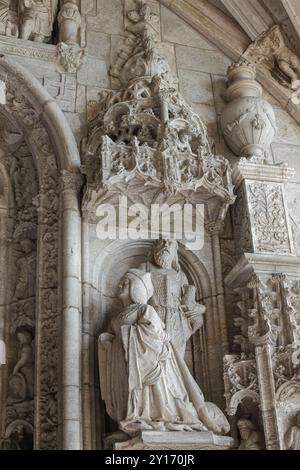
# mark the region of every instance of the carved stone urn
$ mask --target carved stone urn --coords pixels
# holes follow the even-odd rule
[[[272,106],[262,98],[262,88],[259,83],[255,80],[256,73],[255,66],[242,59],[237,63],[231,65],[228,69],[228,82],[227,97],[228,103],[223,112],[221,119],[221,127],[226,142],[229,147],[238,157],[250,159],[258,163],[265,162],[267,152],[276,132],[276,124],[274,112]]]

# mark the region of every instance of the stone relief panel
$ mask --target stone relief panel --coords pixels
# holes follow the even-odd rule
[[[28,174],[32,167],[30,161],[23,152],[22,158],[14,162],[11,168],[11,177],[15,186],[16,214],[18,214],[18,204],[22,206],[22,213],[16,220],[18,224],[15,233],[19,241],[17,284],[14,293],[17,303],[17,309],[11,317],[17,321],[15,347],[19,352],[13,365],[18,382],[12,379],[12,389],[20,390],[22,385],[24,391],[22,397],[32,396],[32,387],[28,386],[33,369],[32,355],[33,347],[37,353],[35,369],[40,371],[35,378],[34,408],[24,410],[18,402],[12,409],[11,421],[21,419],[34,413],[34,417],[36,433],[35,437],[36,447],[43,449],[55,449],[59,446],[57,432],[58,418],[59,342],[58,293],[57,278],[58,260],[58,220],[59,190],[56,157],[38,112],[34,110],[26,98],[26,91],[19,92],[18,82],[13,79],[6,83],[7,95],[3,111],[16,126],[25,129],[35,160],[38,179]],[[37,241],[37,233],[33,234],[33,221],[38,229],[38,252],[39,264],[36,269],[38,282],[35,292],[40,291],[33,311],[34,297],[27,297],[32,294],[34,274],[28,275],[34,264],[34,256],[33,247]],[[25,324],[19,335],[20,323]],[[39,338],[34,346],[33,338]],[[24,425],[27,435],[30,429]],[[29,424],[33,423],[33,418],[30,418]],[[18,185],[23,187],[21,192]],[[6,80],[5,75],[1,79]],[[32,222],[32,214],[35,214]]]
[[[11,268],[2,265],[2,269],[6,269],[9,281],[8,288],[11,293],[10,304],[6,319],[7,347],[10,352],[7,373],[7,384],[6,411],[1,424],[4,429],[4,440],[1,444],[2,448],[9,448],[14,449],[18,444],[21,448],[30,449],[33,445],[35,369],[35,353],[34,349],[35,339],[36,280],[37,260],[37,209],[35,202],[38,192],[38,179],[32,155],[22,136],[16,131],[13,135],[2,129],[2,140],[8,154],[9,171],[13,197],[12,203],[14,208],[11,217],[14,222],[13,231],[13,246],[11,258]]]
[[[252,221],[252,234],[254,247],[255,251],[264,252],[291,253],[292,249],[290,240],[284,203],[283,189],[281,185],[257,183],[246,183],[249,205],[249,210]]]

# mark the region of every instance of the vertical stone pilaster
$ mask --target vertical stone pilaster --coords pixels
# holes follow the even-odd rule
[[[77,450],[82,449],[81,414],[81,309],[81,222],[79,204],[79,191],[83,181],[79,174],[63,172],[61,176],[61,195],[62,225],[62,254],[63,258],[62,267],[62,310],[62,425],[62,445],[64,450]]]

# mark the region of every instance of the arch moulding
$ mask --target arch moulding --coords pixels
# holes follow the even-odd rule
[[[6,103],[0,106],[0,118],[4,119],[8,118],[23,136],[31,151],[36,165],[39,184],[36,204],[38,216],[37,289],[37,299],[35,313],[35,351],[36,357],[35,374],[34,423],[34,448],[39,449],[81,449],[80,370],[81,318],[81,221],[79,207],[79,192],[81,187],[80,158],[75,139],[67,121],[57,104],[35,77],[16,62],[2,57],[0,61],[0,79],[5,83],[6,95]]]

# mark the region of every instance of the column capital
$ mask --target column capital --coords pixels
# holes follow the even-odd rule
[[[61,189],[62,191],[66,191],[70,190],[72,191],[79,192],[82,187],[84,180],[83,176],[78,172],[70,172],[66,170],[62,170],[60,174],[60,181]]]
[[[289,181],[295,174],[295,169],[289,168],[287,163],[283,163],[279,165],[270,165],[248,161],[246,159],[242,159],[234,166],[232,174],[232,181],[236,188],[240,186],[242,182],[247,180],[251,181],[264,182],[281,183],[285,183]]]

